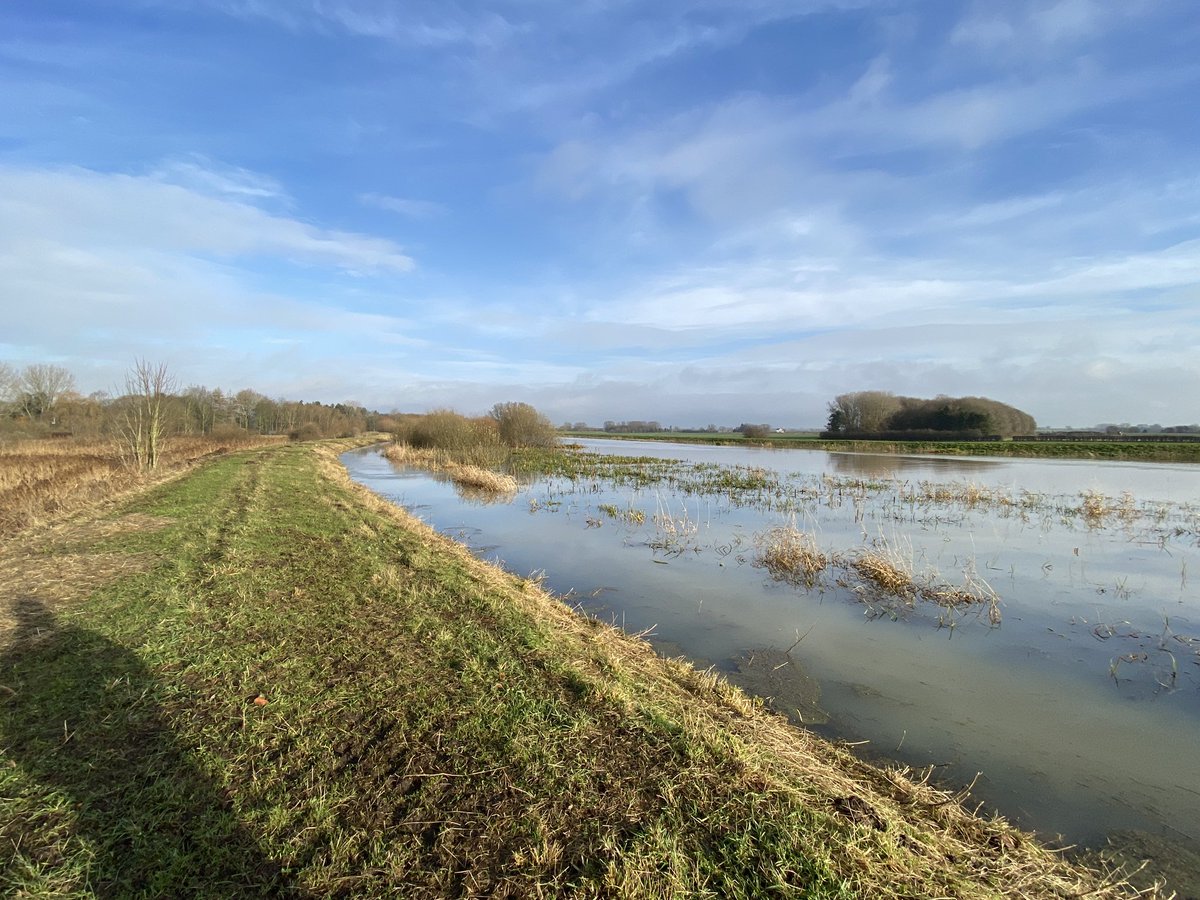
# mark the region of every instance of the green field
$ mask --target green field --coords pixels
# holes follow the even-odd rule
[[[880,769],[775,717],[718,678],[660,658],[644,642],[577,614],[530,581],[508,576],[348,480],[331,447],[293,444],[223,456],[130,499],[16,536],[0,552],[0,579],[9,619],[0,628],[0,890],[11,896],[585,896],[858,897],[1133,896],[1001,822],[975,818],[954,798],[900,771]]]

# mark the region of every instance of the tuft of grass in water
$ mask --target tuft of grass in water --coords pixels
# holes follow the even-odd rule
[[[1081,495],[1080,514],[1090,525],[1100,525],[1113,510],[1110,499],[1101,492],[1093,490],[1088,490]]]
[[[794,522],[776,526],[756,537],[757,553],[753,564],[765,568],[774,579],[810,588],[814,586],[831,561],[830,557],[819,548],[815,535],[797,528]]]
[[[631,507],[623,508],[611,503],[602,503],[597,507],[600,512],[612,519],[634,525],[640,525],[644,523],[646,518],[644,511]]]
[[[944,612],[939,618],[939,625],[955,625],[955,613],[974,607],[995,627],[1002,621],[999,596],[978,573],[973,560],[969,560],[964,567],[961,584],[955,585],[945,582],[937,571],[930,569],[918,572],[913,560],[911,548],[905,549],[900,541],[890,541],[880,536],[869,548],[834,557],[833,563],[858,580],[857,584],[838,582],[852,589],[872,609],[881,608],[894,614],[897,606],[912,610],[920,600],[941,608]]]

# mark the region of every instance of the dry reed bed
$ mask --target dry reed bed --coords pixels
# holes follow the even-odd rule
[[[131,465],[119,441],[66,439],[24,440],[0,444],[0,535],[11,535],[150,483],[173,471],[215,454],[273,443],[280,439],[248,435],[230,437],[180,436],[164,440],[159,468],[153,473],[146,473]]]
[[[1000,599],[993,589],[979,576],[972,563],[968,563],[963,572],[961,585],[947,584],[935,570],[917,573],[910,554],[903,553],[898,546],[881,538],[871,548],[863,548],[842,554],[822,551],[814,533],[801,530],[792,523],[774,527],[756,537],[757,553],[753,563],[767,570],[774,579],[811,589],[817,585],[822,575],[832,567],[842,571],[837,584],[849,588],[872,609],[882,604],[886,610],[899,605],[912,610],[918,600],[931,603],[951,613],[978,605],[991,623],[997,626],[1001,622]]]
[[[469,550],[350,479],[332,449],[319,448],[324,475],[357,495],[362,504],[424,535],[424,540],[439,552],[456,556],[477,578],[538,621],[549,623],[565,642],[582,648],[576,660],[613,700],[632,710],[652,706],[690,733],[725,746],[740,762],[747,791],[791,798],[814,809],[829,810],[855,825],[855,840],[822,848],[844,873],[854,873],[856,895],[889,898],[924,896],[997,896],[1031,898],[1120,898],[1165,896],[1155,889],[1138,890],[1115,875],[1106,876],[1075,864],[1000,818],[984,819],[966,807],[967,792],[950,793],[929,784],[930,771],[918,772],[904,767],[884,768],[858,759],[851,750],[794,727],[712,670],[699,671],[685,660],[662,659],[645,640],[578,613],[547,592],[533,579],[518,579],[472,556]]]
[[[516,493],[519,485],[513,476],[476,465],[458,461],[445,451],[433,449],[419,449],[406,444],[393,444],[384,449],[383,455],[394,463],[422,468],[445,476],[456,485],[470,492],[477,492],[485,497],[508,496]]]

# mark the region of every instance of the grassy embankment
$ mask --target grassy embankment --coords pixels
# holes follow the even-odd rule
[[[504,574],[348,480],[329,447],[289,445],[225,456],[105,511],[17,535],[0,551],[0,594],[16,616],[0,640],[0,885],[10,894],[48,895],[445,896],[484,894],[613,896],[1126,897],[1005,824],[973,817],[952,798],[899,772],[880,770],[763,712],[740,692],[687,665],[659,660],[645,643],[572,612],[536,585]]]
[[[720,445],[739,445],[786,449],[809,449],[842,452],[985,456],[1179,462],[1200,462],[1200,442],[1159,443],[1126,441],[1007,441],[985,442],[931,441],[865,441],[824,439],[812,434],[773,434],[767,438],[745,438],[739,434],[715,434],[700,432],[662,432],[635,434],[614,434],[603,432],[567,432],[567,436],[624,440],[649,440]]]

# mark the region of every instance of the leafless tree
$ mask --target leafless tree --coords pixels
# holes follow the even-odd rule
[[[74,389],[74,377],[68,370],[60,366],[44,364],[35,364],[24,367],[20,377],[20,408],[22,413],[32,419],[41,419],[48,414],[52,415],[55,406],[63,395]]]
[[[900,400],[889,392],[877,391],[861,391],[839,395],[829,406],[830,416],[829,430],[848,432],[874,432],[886,429],[888,419],[901,408]]]
[[[19,395],[20,382],[20,376],[14,368],[6,363],[0,362],[0,412],[6,411],[11,405],[15,403]]]
[[[158,464],[162,439],[166,432],[168,400],[175,389],[175,380],[164,363],[152,363],[139,358],[126,375],[126,393],[122,432],[126,449],[133,462],[141,469],[154,469]]]

